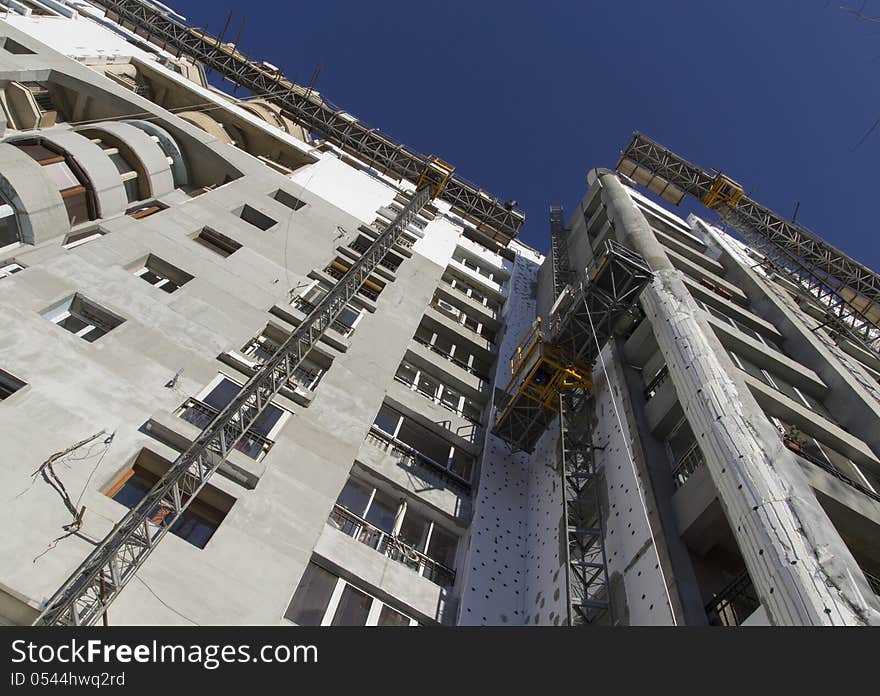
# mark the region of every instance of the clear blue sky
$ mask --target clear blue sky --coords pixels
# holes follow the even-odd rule
[[[756,200],[789,217],[800,200],[798,221],[872,268],[880,270],[880,242],[877,235],[879,128],[859,147],[855,146],[880,115],[880,24],[863,23],[839,9],[841,4],[860,5],[862,0],[585,0],[405,2],[401,0],[316,2],[165,0],[194,24],[219,33],[230,7],[235,11],[226,39],[231,41],[245,13],[248,18],[240,46],[245,52],[283,67],[289,77],[306,84],[316,64],[323,66],[316,88],[337,104],[421,152],[438,154],[457,166],[460,173],[502,199],[515,198],[528,217],[520,238],[542,250],[547,248],[547,207],[558,202],[570,212],[585,192],[585,173],[594,166],[614,166],[632,131],[640,130],[701,166],[723,170],[741,182]],[[867,0],[865,13],[880,15],[880,0]]]

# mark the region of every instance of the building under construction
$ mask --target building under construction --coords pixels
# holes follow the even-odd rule
[[[880,623],[880,277],[752,199],[729,177],[702,169],[637,133],[613,169],[593,168],[576,210],[552,206],[546,222],[548,257],[515,239],[524,219],[513,201],[470,183],[452,164],[403,145],[330,103],[313,85],[294,85],[274,66],[239,52],[231,26],[211,37],[165,6],[143,0],[0,0],[7,11],[0,28],[0,480],[8,511],[0,543],[0,622],[19,625],[866,625]],[[673,212],[687,195],[705,204],[705,218]],[[235,85],[238,99],[208,83],[209,70]]]

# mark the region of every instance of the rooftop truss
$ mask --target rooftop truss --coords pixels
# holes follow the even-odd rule
[[[875,315],[880,298],[880,275],[859,263],[812,233],[743,195],[733,207],[722,206],[717,209],[723,221],[745,237],[783,275],[798,283],[825,308],[828,327],[876,353],[880,327],[868,314]],[[618,170],[674,204],[680,203],[686,193],[703,201],[717,179],[717,175],[694,165],[642,134],[636,132],[617,165]]]
[[[284,78],[280,70],[273,70],[239,52],[237,47],[223,43],[219,39],[189,27],[142,0],[95,0],[118,22],[179,56],[185,55],[214,70],[228,80],[280,106],[298,124],[347,152],[361,159],[380,172],[397,179],[417,182],[429,158],[410,149],[372,128],[338,108],[314,91],[295,84]],[[524,220],[524,214],[513,209],[513,203],[504,203],[460,177],[453,176],[439,198],[450,204],[455,211],[477,226],[477,230],[504,246],[515,237]]]

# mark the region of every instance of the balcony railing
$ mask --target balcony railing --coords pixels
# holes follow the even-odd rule
[[[414,336],[413,340],[452,363],[483,381],[490,381],[488,377],[461,360],[446,352],[422,338]]]
[[[786,447],[802,458],[829,473],[836,478],[854,489],[880,503],[880,495],[845,475],[828,462],[806,451],[799,443],[787,437],[783,436],[783,442]]]
[[[410,568],[426,579],[442,587],[449,587],[454,584],[455,571],[436,561],[394,536],[380,529],[343,507],[336,504],[327,522],[332,526],[389,558]]]
[[[760,607],[760,601],[747,571],[744,571],[725,587],[713,596],[713,598],[705,607],[711,626],[739,626],[755,611]]]
[[[703,455],[698,445],[695,442],[685,455],[682,456],[673,472],[674,483],[676,488],[680,488],[691,476],[696,470],[705,464]]]
[[[471,488],[470,481],[454,472],[446,465],[442,464],[423,454],[414,448],[396,439],[375,426],[371,426],[370,430],[367,434],[366,441],[372,445],[390,454],[399,456],[423,472],[427,478],[432,478],[444,485],[463,493],[468,494]]]
[[[747,571],[743,571],[724,588],[714,595],[712,600],[705,607],[711,626],[739,626],[760,606],[760,601],[750,577]],[[873,593],[880,598],[880,578],[873,575],[861,569]]]
[[[205,403],[190,397],[183,405],[178,414],[181,418],[203,430],[209,425],[218,414],[218,410]],[[237,442],[234,448],[254,460],[260,460],[272,446],[274,442],[263,436],[250,430],[248,430]],[[239,431],[237,427],[231,426],[230,436],[237,436]]]
[[[461,410],[450,405],[439,398],[435,394],[423,389],[416,383],[406,378],[396,374],[394,379],[419,393],[429,399],[436,404],[466,420],[479,428],[482,427],[481,422],[465,414]]]
[[[293,302],[293,306],[308,315],[317,306],[313,303],[308,301],[301,297],[296,297]],[[350,327],[337,319],[331,323],[331,328],[341,334],[342,336],[347,337],[354,333],[354,328]]]
[[[644,394],[646,401],[648,401],[655,396],[662,386],[667,380],[669,376],[668,366],[664,365],[658,373],[653,378],[644,389]]]

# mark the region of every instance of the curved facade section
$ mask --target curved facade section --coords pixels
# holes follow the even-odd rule
[[[128,200],[124,184],[116,167],[100,147],[81,134],[72,131],[57,129],[49,129],[33,134],[24,134],[11,137],[6,142],[27,147],[32,145],[43,146],[63,155],[67,164],[76,170],[77,178],[82,177],[81,183],[94,197],[95,207],[94,211],[77,210],[77,214],[71,213],[71,224],[78,224],[88,219],[111,216],[124,213],[128,206]],[[63,188],[66,182],[61,181],[58,185]],[[61,176],[67,175],[59,172]]]
[[[189,181],[186,160],[178,144],[171,134],[163,128],[152,122],[140,120],[133,120],[120,122],[141,130],[148,135],[161,149],[166,158],[172,160],[169,164],[174,188],[187,185]]]
[[[17,231],[9,224],[4,226],[3,236],[0,240],[0,249],[19,241],[26,244],[37,244],[56,236],[67,234],[70,229],[69,218],[61,194],[51,180],[43,174],[41,166],[19,148],[7,143],[0,143],[0,195],[13,210],[17,223]]]
[[[128,201],[132,202],[132,195],[138,195],[138,201],[170,193],[174,188],[174,182],[168,159],[161,147],[146,132],[129,124],[117,122],[106,122],[77,128],[77,132],[93,140],[100,139],[100,146],[116,164],[121,176],[129,176],[131,171],[136,175],[127,179],[131,181],[136,180],[136,186],[129,185]],[[137,193],[132,192],[136,187]]]

